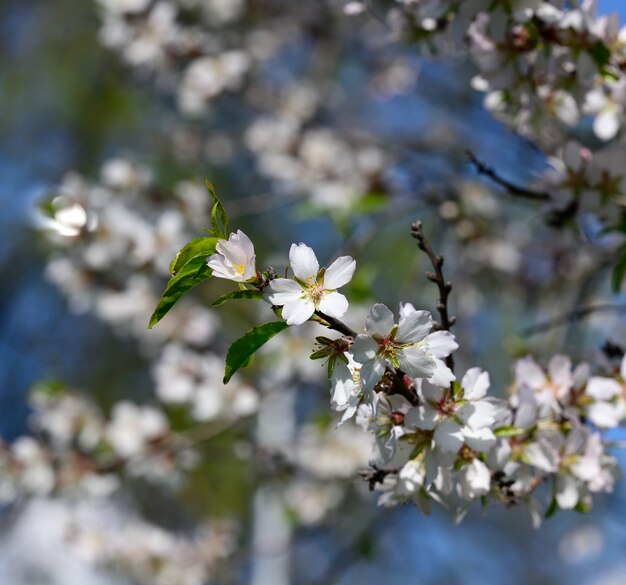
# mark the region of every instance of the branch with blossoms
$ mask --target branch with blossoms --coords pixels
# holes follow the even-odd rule
[[[173,276],[151,321],[152,327],[187,290],[212,276],[239,283],[239,288],[214,302],[217,306],[233,300],[265,300],[280,319],[255,327],[233,343],[226,356],[225,384],[236,371],[249,365],[255,352],[279,332],[313,321],[342,335],[336,338],[318,336],[311,358],[326,360],[331,390],[331,409],[340,413],[339,426],[351,419],[373,436],[370,472],[362,474],[380,494],[379,503],[387,507],[411,501],[427,514],[434,502],[453,510],[460,519],[475,501],[486,507],[495,502],[526,506],[535,524],[558,509],[590,510],[594,493],[612,491],[617,469],[616,458],[606,453],[602,431],[622,424],[626,418],[626,358],[618,371],[605,376],[591,376],[591,368],[584,363],[574,369],[566,356],[554,356],[545,371],[529,357],[517,362],[511,394],[506,400],[488,396],[490,375],[475,366],[458,379],[449,359],[459,346],[449,329],[454,321],[448,314],[447,301],[451,287],[440,271],[444,260],[433,252],[418,221],[411,232],[436,269],[428,278],[438,284],[440,323],[437,328],[430,313],[401,302],[397,316],[381,302],[371,306],[361,331],[355,331],[340,321],[349,310],[349,301],[339,290],[351,282],[357,262],[349,256],[338,257],[327,268],[321,267],[313,250],[304,243],[292,244],[284,278],[278,278],[274,270],[259,271],[253,242],[240,230],[230,233],[226,211],[211,186],[214,203],[209,237],[196,239],[182,249],[172,263]]]

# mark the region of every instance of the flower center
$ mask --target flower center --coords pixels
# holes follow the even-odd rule
[[[436,410],[441,416],[446,417],[451,417],[455,415],[456,411],[456,403],[445,398],[438,402],[434,405]]]
[[[245,264],[234,264],[233,267],[235,270],[239,275],[243,275],[245,271]]]
[[[310,298],[317,307],[324,296],[325,291],[324,287],[316,280],[312,278],[308,278],[306,283],[306,287],[307,293]]]

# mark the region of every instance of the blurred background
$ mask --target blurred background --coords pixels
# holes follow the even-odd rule
[[[523,333],[529,325],[591,301],[610,298],[606,245],[591,218],[584,226],[590,243],[583,248],[573,232],[549,227],[536,204],[518,201],[476,173],[463,154],[468,149],[514,182],[531,183],[547,166],[543,154],[493,119],[467,81],[475,74],[467,59],[428,61],[414,47],[395,42],[376,11],[348,16],[341,1],[298,3],[276,0],[98,0],[3,0],[0,6],[0,224],[5,241],[0,250],[0,431],[4,441],[0,581],[7,585],[251,583],[255,585],[381,583],[626,584],[625,484],[598,500],[592,514],[560,513],[536,532],[521,510],[491,509],[485,517],[475,511],[459,526],[441,510],[426,518],[411,508],[379,509],[357,471],[367,464],[369,441],[357,427],[335,428],[322,366],[308,358],[314,325],[273,340],[250,368],[228,387],[221,386],[223,355],[230,342],[272,313],[253,303],[209,309],[210,302],[228,290],[225,282],[206,283],[148,333],[147,322],[168,277],[167,267],[177,250],[209,223],[210,200],[202,183],[212,180],[235,225],[253,238],[261,266],[285,266],[290,242],[303,241],[315,248],[322,263],[346,253],[357,259],[357,275],[349,288],[351,326],[357,327],[374,299],[395,307],[401,299],[434,311],[436,290],[422,275],[429,268],[409,237],[409,223],[420,217],[435,248],[446,255],[446,276],[452,280],[460,369],[476,364],[490,371],[494,394],[505,395],[513,358],[533,353],[545,359],[562,350],[577,359],[595,359],[606,341],[625,339],[624,321],[610,313],[533,335]],[[86,428],[107,440],[108,449],[85,447]],[[626,11],[621,2],[600,1],[600,11]],[[161,450],[156,444],[173,436],[186,442]]]

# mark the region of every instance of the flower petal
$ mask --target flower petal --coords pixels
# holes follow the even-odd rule
[[[360,372],[361,380],[365,390],[372,390],[382,377],[385,371],[386,366],[384,361],[377,357],[367,362],[362,365]]]
[[[590,379],[586,388],[586,394],[598,400],[606,401],[620,395],[622,390],[620,384],[615,379],[596,376]]]
[[[466,424],[471,428],[478,429],[491,426],[495,422],[497,412],[495,406],[485,400],[469,402],[462,405],[457,411],[457,416]]]
[[[356,266],[356,262],[351,256],[343,256],[336,259],[326,270],[324,276],[324,288],[334,290],[346,285],[352,279]]]
[[[438,425],[433,436],[435,443],[441,451],[450,453],[457,452],[462,446],[464,441],[460,426],[455,421],[447,420]]]
[[[303,291],[302,287],[295,281],[290,279],[279,278],[271,281],[269,286],[271,291],[268,297],[269,301],[274,305],[280,306],[286,303],[294,301],[301,298]]]
[[[429,333],[432,328],[432,315],[427,311],[416,311],[406,312],[406,304],[404,307],[404,314],[400,317],[396,340],[402,343],[415,343],[422,340]]]
[[[464,398],[468,400],[479,400],[485,396],[490,385],[490,380],[488,372],[483,372],[480,368],[476,367],[468,370],[462,380],[461,384],[464,391]]]
[[[313,250],[308,246],[303,243],[297,244],[292,244],[289,255],[290,265],[295,276],[300,280],[305,281],[309,278],[316,279],[319,271],[319,263]]]
[[[454,335],[447,331],[437,331],[427,336],[422,345],[424,350],[436,357],[441,358],[447,357],[459,347]]]
[[[395,323],[395,319],[393,314],[388,307],[383,304],[377,303],[370,310],[366,318],[366,331],[371,335],[377,335],[381,337],[385,337],[389,335]]]
[[[370,360],[375,359],[379,348],[378,344],[374,339],[367,335],[358,335],[355,340],[352,346],[351,351],[356,362],[364,364]]]
[[[348,309],[348,302],[345,296],[337,292],[324,294],[319,304],[319,309],[324,313],[331,317],[338,318],[342,317]]]
[[[439,358],[430,356],[436,366],[432,374],[428,379],[431,384],[445,388],[449,388],[451,383],[456,379],[456,377],[450,368]]]
[[[436,366],[434,359],[419,348],[414,346],[410,346],[397,352],[397,356],[400,367],[403,371],[411,377],[420,378],[428,378],[435,372]]]
[[[416,407],[410,409],[405,416],[404,425],[408,428],[415,427],[424,430],[433,430],[437,424],[437,412],[433,407],[427,404]]]
[[[558,475],[556,482],[556,493],[555,495],[558,506],[562,509],[573,509],[578,502],[580,496],[576,480],[570,475]]]
[[[496,438],[490,428],[473,429],[467,426],[462,429],[465,442],[470,448],[476,451],[485,452],[489,451],[496,443]]]
[[[612,404],[607,402],[597,402],[590,405],[587,410],[587,415],[592,422],[598,427],[607,429],[617,427],[624,416],[624,408],[620,403],[616,404]]]
[[[315,308],[312,301],[299,298],[295,300],[287,302],[283,305],[282,316],[289,325],[299,325],[305,322],[313,315]]]

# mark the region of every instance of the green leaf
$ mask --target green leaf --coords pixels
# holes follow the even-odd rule
[[[213,307],[217,307],[222,305],[232,300],[240,300],[244,299],[263,300],[263,293],[257,290],[251,289],[247,289],[245,290],[241,290],[235,291],[225,294],[214,301],[211,305]]]
[[[224,384],[227,384],[236,371],[248,365],[257,350],[273,337],[288,327],[287,323],[283,321],[277,321],[264,324],[256,327],[248,331],[244,336],[233,343],[227,352]]]
[[[212,237],[208,238],[204,237],[193,239],[180,250],[172,261],[169,268],[170,274],[176,276],[183,266],[189,262],[193,258],[202,255],[206,258],[207,257],[214,254],[216,250],[216,246],[220,238]]]
[[[621,251],[621,255],[617,263],[613,269],[612,275],[611,279],[612,289],[614,293],[618,293],[620,291],[623,282],[626,275],[626,247],[622,247]]]
[[[210,193],[213,204],[211,215],[211,231],[212,235],[226,239],[228,239],[230,234],[228,218],[226,211],[211,182],[206,179],[205,184]]]
[[[545,518],[548,519],[555,515],[559,508],[555,497],[553,497],[545,513]]]
[[[170,279],[158,305],[150,319],[149,329],[156,325],[182,296],[192,288],[211,277],[212,273],[211,269],[206,265],[206,256],[203,254],[193,258],[184,265],[177,274]]]

